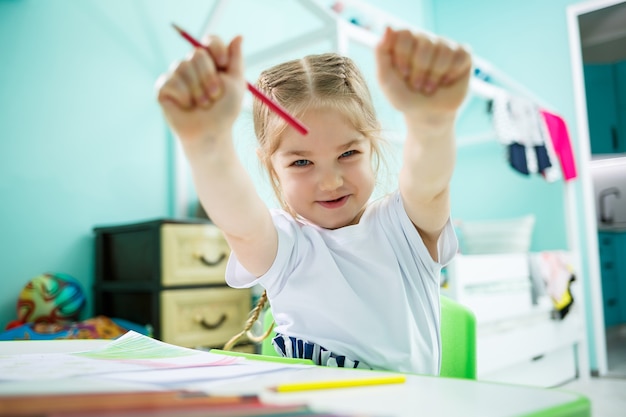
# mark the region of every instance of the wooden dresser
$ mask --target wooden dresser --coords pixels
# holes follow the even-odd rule
[[[110,317],[126,319],[152,328],[154,337],[168,343],[189,347],[201,347],[220,348],[235,334],[241,331],[251,308],[251,295],[249,290],[233,289],[226,285],[224,275],[230,249],[219,229],[207,221],[181,221],[158,219],[139,223],[95,227],[95,268],[94,305],[95,313]],[[243,339],[237,350],[254,352],[254,346]]]

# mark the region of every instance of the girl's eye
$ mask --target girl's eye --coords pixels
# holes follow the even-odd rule
[[[292,163],[292,166],[301,167],[303,167],[309,165],[311,162],[307,160],[297,160]]]
[[[355,154],[356,154],[357,151],[353,150],[349,150],[351,151],[347,151],[340,155],[341,158],[349,157]]]

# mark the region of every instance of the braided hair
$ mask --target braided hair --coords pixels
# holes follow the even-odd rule
[[[260,336],[255,336],[251,333],[251,329],[258,319],[267,301],[267,296],[266,291],[264,291],[258,301],[256,306],[251,311],[242,331],[235,335],[224,345],[223,350],[231,350],[239,340],[239,339],[245,335],[253,342],[261,342],[270,335],[274,327],[274,323],[267,329],[265,333]]]

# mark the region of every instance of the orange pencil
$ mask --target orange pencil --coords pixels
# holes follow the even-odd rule
[[[298,120],[287,112],[284,108],[267,96],[261,91],[249,82],[246,82],[248,90],[282,118],[304,136],[308,133],[307,128]],[[183,29],[172,23],[172,25],[180,34],[183,37],[192,44],[195,48],[204,48],[206,47],[190,35]]]

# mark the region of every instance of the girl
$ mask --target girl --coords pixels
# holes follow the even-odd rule
[[[397,191],[371,203],[379,158],[380,130],[365,81],[351,59],[334,54],[313,55],[275,66],[262,73],[257,86],[299,118],[310,130],[304,137],[258,101],[253,105],[255,131],[259,142],[258,155],[265,166],[283,210],[269,210],[261,200],[235,152],[232,137],[233,124],[240,111],[245,85],[240,36],[225,45],[217,36],[206,39],[207,50],[198,49],[159,80],[158,98],[168,122],[183,146],[200,199],[209,217],[223,232],[232,250],[225,278],[235,288],[263,285],[272,308],[278,334],[273,345],[284,356],[309,358],[322,365],[358,367],[437,375],[440,367],[439,302],[439,276],[441,268],[453,257],[458,245],[449,217],[449,185],[455,161],[454,126],[456,113],[467,92],[471,66],[470,54],[457,44],[424,34],[387,29],[376,49],[377,77],[386,98],[404,117],[407,133]]]

